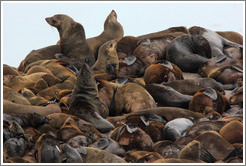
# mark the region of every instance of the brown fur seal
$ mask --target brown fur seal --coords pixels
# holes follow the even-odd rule
[[[184,72],[197,72],[200,66],[207,62],[210,57],[211,59],[211,49],[209,43],[205,37],[196,35],[197,36],[187,35],[181,35],[172,41],[167,49],[166,59],[171,62],[175,64]]]
[[[178,158],[178,155],[181,149],[181,147],[180,147],[175,143],[169,140],[164,140],[162,141],[156,142],[154,146],[153,147],[153,151],[157,152],[163,156],[165,158]]]
[[[163,63],[153,64],[150,65],[145,71],[144,76],[144,80],[146,84],[154,83],[161,84],[175,80],[179,80],[183,79],[182,71],[175,65],[167,61],[163,61]]]
[[[95,62],[95,58],[92,51],[91,50],[87,43],[83,26],[79,23],[74,21],[71,17],[70,17],[66,15],[58,14],[51,17],[46,18],[47,23],[54,27],[56,27],[59,32],[60,37],[60,41],[61,53],[65,56],[64,58],[65,62],[67,59],[70,63],[74,63],[74,65],[79,71],[81,63],[86,63],[90,66],[92,66]]]
[[[98,52],[98,58],[94,65],[93,65],[91,69],[92,69],[93,74],[108,73],[112,75],[118,75],[119,65],[118,54],[117,56],[116,47],[117,41],[115,40],[111,40],[109,41],[108,41],[101,46]]]
[[[118,40],[117,47],[117,52],[118,54],[122,53],[126,55],[127,57],[127,55],[131,55],[137,46],[139,39],[137,37],[131,36],[124,36],[119,42]]]
[[[156,160],[161,159],[163,159],[163,157],[159,154],[157,152],[153,152],[143,151],[129,150],[131,151],[128,151],[125,155],[126,160],[131,163],[151,163]]]
[[[229,40],[236,43],[243,45],[243,36],[240,34],[234,31],[216,31],[216,33],[217,33],[228,40]]]
[[[228,53],[230,52],[224,52],[224,47],[226,46],[230,46],[239,48],[243,48],[241,47],[243,46],[237,43],[232,42],[224,38],[215,32],[211,30],[207,29],[198,26],[194,26],[190,28],[189,29],[189,33],[192,35],[197,35],[202,36],[207,39],[211,48],[211,51],[212,57],[217,57],[224,56],[225,54],[230,57],[232,56]]]
[[[230,122],[225,125],[220,129],[219,134],[225,139],[232,144],[235,143],[243,143],[243,124],[240,122],[236,120],[234,120]]]
[[[109,111],[106,105],[99,99],[98,95],[98,91],[95,79],[92,77],[92,73],[88,65],[84,64],[83,65],[79,73],[77,79],[76,85],[70,99],[70,103],[69,105],[70,107],[69,112],[74,115],[79,117],[94,125],[98,130],[102,131],[106,131],[110,130],[114,128],[113,125],[104,119],[102,119],[108,116]]]
[[[187,28],[183,26],[178,26],[180,27],[173,27],[166,29],[162,31],[157,32],[144,35],[143,35],[137,37],[141,40],[145,38],[151,38],[156,37],[167,34],[168,33],[178,32],[182,32],[188,34],[188,30]]]
[[[103,87],[100,93],[100,95],[110,109],[110,114],[112,115],[116,115],[120,114],[123,110],[128,113],[137,111],[143,109],[151,108],[155,108],[156,104],[153,98],[148,92],[148,91],[138,84],[134,83],[128,83],[124,85],[119,85],[105,81],[100,81],[100,85]]]
[[[229,102],[227,98],[225,97],[219,92],[218,91],[211,88],[204,88],[199,91],[194,95],[189,104],[189,110],[191,110],[195,112],[199,112],[202,113],[207,114],[213,111],[215,111],[221,114],[229,107]]]
[[[69,64],[65,62],[60,61],[60,60],[53,59],[51,60],[41,60],[34,62],[27,66],[25,71],[23,72],[28,73],[30,69],[31,70],[33,69],[31,68],[36,68],[36,66],[40,66],[44,67],[50,71],[52,72],[54,76],[62,80],[63,81],[67,79],[69,77],[76,77],[74,72],[72,71],[68,68],[67,67]],[[40,72],[43,72],[47,73],[47,70],[45,71],[42,70],[44,69],[41,69]]]
[[[17,70],[17,69],[11,66],[4,64],[3,65],[3,76],[6,75],[20,75],[20,74]]]
[[[33,106],[17,104],[4,99],[3,102],[3,112],[6,113],[37,113],[41,115],[47,115],[49,114],[61,112],[61,110],[59,106],[55,104],[51,104],[46,106],[47,107],[37,106]]]
[[[35,145],[35,152],[37,157],[36,157],[38,162],[47,163],[57,163],[61,162],[61,156],[60,158],[61,151],[59,147],[58,141],[52,136],[51,135],[43,134],[38,138],[38,139]]]
[[[125,147],[130,150],[130,149],[134,149],[141,150],[149,151],[151,150],[154,143],[153,142],[150,136],[140,128],[136,126],[131,124],[127,125],[128,124],[123,124],[121,125],[120,125],[112,131],[111,132],[109,135],[109,137],[119,143],[120,145]]]
[[[23,72],[28,65],[34,62],[40,60],[52,59],[56,58],[54,57],[56,53],[61,53],[60,45],[50,45],[52,46],[48,46],[40,49],[34,50],[31,51],[20,64],[18,68],[18,71],[22,71]]]
[[[213,155],[216,160],[223,160],[228,154],[234,150],[234,148],[231,144],[218,134],[218,132],[214,131],[208,131],[201,134],[197,137],[194,139],[200,142],[202,148],[204,148],[212,155]]]
[[[179,156],[180,159],[187,159],[194,160],[198,160],[200,159],[201,151],[201,146],[199,141],[195,140],[194,140],[188,144],[180,151]]]
[[[243,86],[241,86],[241,87],[237,89],[233,95],[229,98],[229,101],[231,105],[238,104],[242,104],[243,102]]]
[[[3,86],[3,99],[5,99],[11,101],[11,102],[25,105],[31,105],[30,103],[26,98],[16,91],[6,86]]]
[[[29,101],[31,105],[36,105],[36,106],[44,104],[48,102],[48,100],[40,96],[35,95],[32,91],[26,88],[23,89],[19,92]]]
[[[190,121],[195,121],[199,120],[199,119],[204,117],[204,115],[200,113],[194,112],[189,110],[176,107],[159,107],[157,108],[147,109],[141,110],[134,112],[122,115],[123,116],[118,116],[107,118],[107,120],[114,124],[119,121],[121,121],[131,116],[137,115],[154,114],[155,114],[168,120],[169,121],[178,118],[186,118],[192,120]]]
[[[117,20],[117,15],[115,11],[113,9],[106,19],[104,23],[104,31],[98,36],[91,38],[87,39],[87,42],[89,46],[94,54],[96,59],[98,58],[97,53],[100,47],[106,42],[114,39],[118,41],[123,37],[124,33],[123,27],[121,25]]]
[[[108,152],[107,151],[94,148],[90,147],[85,147],[83,148],[87,151],[86,152],[85,154],[81,154],[82,158],[85,163],[126,163],[126,161],[118,156]]]
[[[158,84],[152,83],[154,84],[147,84],[145,88],[151,95],[154,99],[158,106],[171,106],[183,108],[188,108],[189,103],[192,97],[193,96],[188,95],[184,95],[170,87],[162,85],[163,84]]]
[[[208,87],[210,87],[216,90],[217,90],[223,94],[225,94],[223,87],[223,85],[222,85],[213,79],[211,78],[198,78],[194,79],[190,79],[180,80],[176,80],[169,82],[163,84],[166,86],[167,86],[171,87],[177,91],[183,94],[192,95],[193,95],[198,91],[203,88]]]

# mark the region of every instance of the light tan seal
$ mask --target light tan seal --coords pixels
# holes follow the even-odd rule
[[[97,57],[97,53],[100,47],[106,42],[110,40],[116,39],[118,41],[123,37],[124,33],[123,27],[122,26],[117,20],[117,15],[115,11],[113,9],[110,14],[108,16],[104,23],[104,31],[98,36],[90,38],[87,39],[87,42],[95,56],[96,59]]]

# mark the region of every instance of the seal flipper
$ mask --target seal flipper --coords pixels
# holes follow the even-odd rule
[[[215,62],[217,63],[221,62],[227,58],[226,55],[222,54],[220,54],[216,56]]]
[[[145,45],[150,45],[151,43],[150,39],[146,38],[142,39],[144,40],[138,41],[137,46],[142,44]]]
[[[108,121],[103,118],[95,111],[96,112],[92,112],[85,115],[88,115],[83,117],[83,118],[90,123],[97,129],[101,132],[104,133],[110,131],[114,129],[114,125],[112,124]]]
[[[235,65],[231,67],[233,68],[231,69],[234,69],[242,73],[243,73],[243,69],[240,67]]]
[[[116,81],[115,83],[121,85],[125,85],[127,83],[128,79],[127,77],[119,77]]]
[[[217,100],[217,94],[215,90],[211,88],[208,88],[202,91],[202,93],[203,93],[209,97],[214,100]]]
[[[243,154],[243,149],[240,147],[238,147],[236,148],[229,153],[229,154],[222,160],[225,161],[230,158],[233,157],[235,157],[240,154]]]
[[[129,133],[133,133],[137,131],[138,129],[136,126],[132,125],[126,125],[126,128]]]
[[[208,163],[215,163],[213,162],[217,161],[212,154],[208,151],[206,151],[208,150],[202,147],[201,150],[201,152],[200,159]]]
[[[172,64],[168,61],[165,60],[159,63],[160,64],[167,67],[171,69],[173,69],[173,68]]]
[[[98,143],[97,143],[95,148],[101,149],[102,150],[108,147],[109,145],[109,139],[107,138],[102,138],[101,141],[100,139]]]
[[[149,117],[144,116],[146,115],[141,115],[143,116],[140,116],[140,118],[145,125],[145,126],[149,126]]]
[[[132,55],[128,55],[130,56],[125,57],[125,61],[128,66],[132,65],[133,64],[134,64],[137,59],[136,56]]]
[[[116,92],[118,88],[118,85],[115,89],[114,87],[114,90],[112,98],[110,102],[109,109],[109,115],[114,116],[115,116],[115,112],[116,108],[115,103],[115,98]]]
[[[78,151],[77,152],[83,155],[86,155],[87,153],[87,151],[84,147],[80,146],[79,148],[74,148]]]

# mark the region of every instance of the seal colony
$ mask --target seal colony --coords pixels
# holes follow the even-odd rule
[[[59,14],[45,18],[46,23],[58,29],[60,39],[58,43],[50,46],[31,51],[20,64],[17,69],[5,64],[3,70],[3,162],[9,163],[156,163],[243,163],[243,35],[232,31],[215,31],[196,26],[188,28],[184,26],[167,28],[158,32],[152,32],[138,36],[124,36],[123,27],[117,19],[116,11],[112,10],[105,20],[103,32],[97,36],[87,39],[83,26],[67,15]]]

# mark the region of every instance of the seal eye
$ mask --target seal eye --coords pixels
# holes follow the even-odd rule
[[[57,23],[57,21],[53,19],[51,20],[53,24]]]

